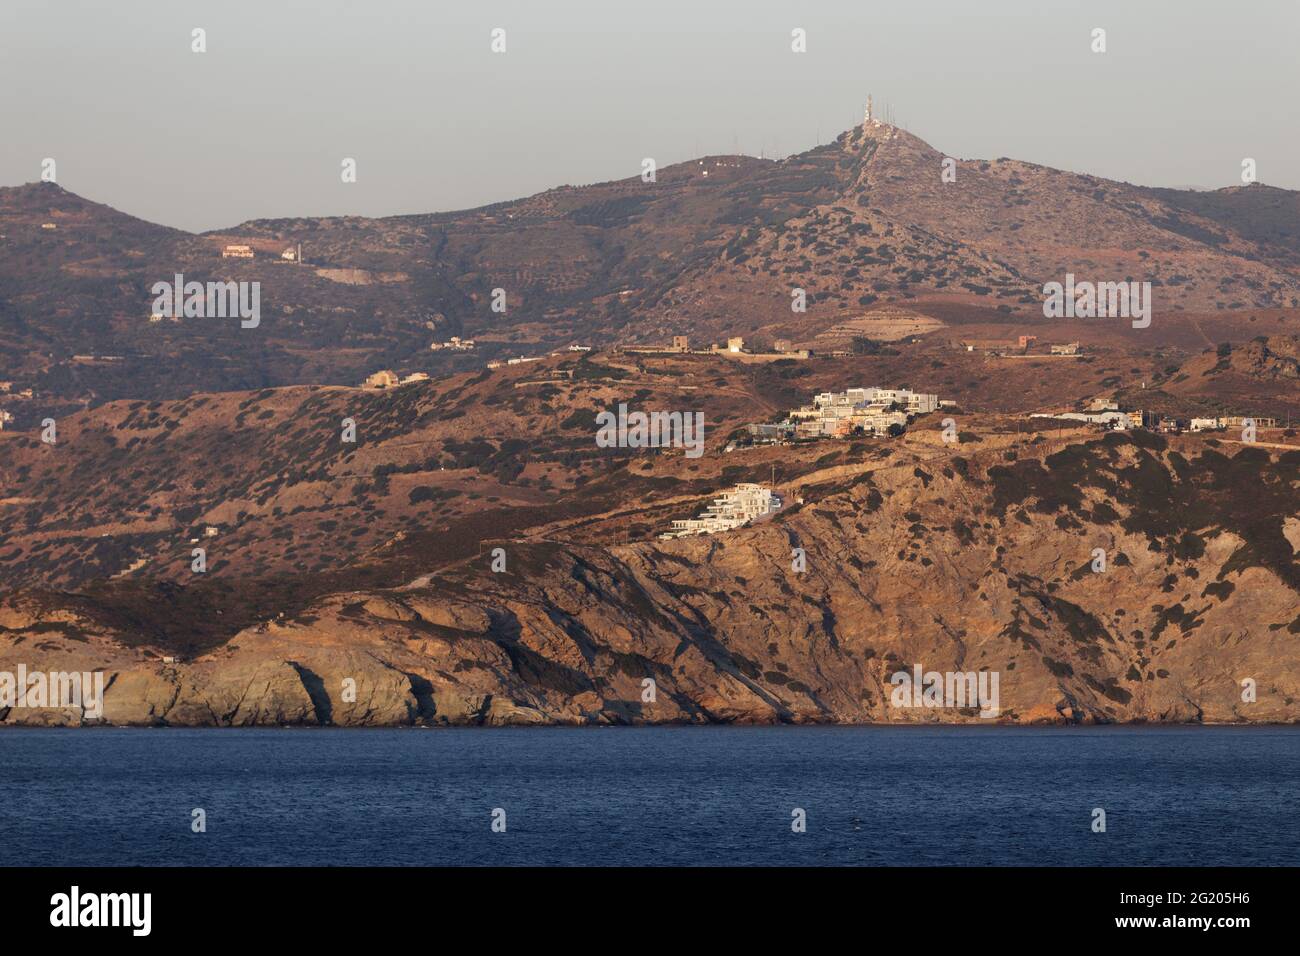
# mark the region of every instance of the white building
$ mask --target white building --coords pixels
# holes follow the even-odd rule
[[[778,440],[781,435],[803,439],[814,439],[826,437],[847,437],[861,432],[885,437],[893,427],[906,428],[910,416],[932,413],[943,404],[937,395],[901,389],[884,389],[872,387],[856,387],[837,392],[823,392],[814,396],[813,403],[791,410],[786,421],[770,427],[750,426],[751,435],[766,440]]]
[[[250,259],[254,258],[254,253],[252,249],[249,245],[243,245],[233,244],[224,246],[222,258],[245,258]]]
[[[1126,429],[1134,423],[1129,413],[1114,410],[1095,413],[1063,412],[1057,413],[1034,413],[1029,417],[1036,418],[1061,419],[1102,425],[1109,428]],[[1138,423],[1142,420],[1139,414]]]
[[[701,534],[711,534],[740,527],[759,517],[772,513],[780,509],[782,505],[780,497],[765,487],[754,483],[742,483],[715,499],[697,518],[672,521],[672,530],[661,535],[662,540]]]
[[[819,408],[836,406],[875,405],[886,407],[896,403],[907,410],[909,414],[930,414],[940,407],[939,395],[924,393],[917,393],[904,389],[886,389],[871,387],[864,388],[858,387],[839,392],[824,392],[814,396],[814,405]]]
[[[448,341],[444,342],[436,341],[430,344],[430,349],[435,351],[444,350],[461,350],[459,351],[472,350],[475,348],[475,340],[471,339],[462,339],[458,336],[452,336]]]

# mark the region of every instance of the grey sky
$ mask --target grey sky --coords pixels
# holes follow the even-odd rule
[[[55,157],[61,185],[151,221],[197,230],[231,226],[250,218],[344,214],[383,215],[455,209],[523,196],[549,187],[635,176],[645,155],[665,164],[717,152],[788,154],[827,140],[859,119],[866,94],[938,149],[962,158],[1007,156],[1144,184],[1210,187],[1239,184],[1242,158],[1253,157],[1263,182],[1300,189],[1299,6],[1296,0],[1072,2],[1068,0],[654,0],[526,0],[522,2],[383,0],[2,0],[0,15],[0,185],[38,180],[43,157]],[[358,182],[344,185],[338,174],[344,156],[358,160]],[[488,50],[492,27],[507,29],[508,53]],[[190,30],[207,29],[208,53],[190,53]],[[1108,53],[1090,52],[1092,28],[1107,29]],[[791,53],[790,31],[807,30],[808,53]]]

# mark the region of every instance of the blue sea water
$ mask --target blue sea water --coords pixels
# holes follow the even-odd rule
[[[1300,865],[1300,728],[969,728],[661,727],[655,728],[407,729],[394,730],[7,730],[0,733],[0,864],[15,865],[515,865],[821,865]],[[191,832],[192,809],[206,810],[206,833]],[[791,832],[793,808],[806,811],[807,832]],[[1106,812],[1106,833],[1092,832],[1093,808]],[[493,809],[505,810],[506,832],[492,832]]]

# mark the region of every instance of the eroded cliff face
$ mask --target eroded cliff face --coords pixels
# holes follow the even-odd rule
[[[486,556],[390,590],[329,595],[301,616],[264,621],[199,659],[167,662],[138,635],[96,622],[73,602],[19,594],[0,605],[0,670],[104,671],[103,721],[89,719],[82,708],[0,710],[4,724],[341,725],[699,722],[1288,722],[1300,719],[1300,453],[1174,442],[1136,432],[1085,441],[1026,439],[1010,450],[962,445],[924,465],[848,468],[833,481],[801,490],[804,501],[769,521],[722,535],[604,548],[540,539],[506,544],[506,571],[492,573]],[[918,666],[925,672],[984,672],[998,677],[998,717],[981,717],[975,707],[895,706],[890,677]]]

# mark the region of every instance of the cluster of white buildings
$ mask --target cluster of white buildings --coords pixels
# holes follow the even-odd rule
[[[1231,416],[1224,416],[1215,418],[1191,418],[1189,424],[1189,430],[1193,432],[1204,431],[1212,431],[1241,428],[1247,420],[1252,421],[1257,428],[1278,428],[1278,419],[1270,417]]]
[[[11,394],[20,399],[31,399],[34,393],[30,387],[21,390],[17,392],[13,392],[13,383],[10,381],[0,381],[0,394],[10,395]],[[0,409],[0,432],[4,429],[7,424],[14,421],[14,417],[11,413],[4,409]]]
[[[1126,429],[1132,427],[1143,427],[1143,412],[1131,412],[1112,410],[1093,412],[1032,413],[1030,417],[1077,421],[1090,424],[1100,425],[1106,428],[1119,429]]]
[[[918,393],[903,389],[865,388],[859,387],[837,392],[825,392],[814,395],[812,403],[792,410],[785,421],[772,424],[749,425],[750,435],[759,440],[778,440],[794,438],[846,437],[856,433],[887,435],[892,426],[906,427],[910,417],[934,412],[944,404],[936,394]]]
[[[222,250],[222,258],[255,259],[255,251],[251,245],[245,244],[226,244]],[[280,255],[281,261],[301,263],[302,259],[300,242],[296,247],[292,246],[283,250]]]
[[[430,349],[435,351],[444,350],[466,351],[475,349],[475,340],[471,339],[462,339],[458,336],[452,336],[448,341],[444,342],[436,341],[430,344]]]
[[[854,407],[865,406],[887,407],[897,404],[913,415],[927,414],[937,410],[941,403],[938,395],[913,392],[905,389],[886,389],[870,387],[871,388],[854,388],[839,392],[824,392],[814,396],[814,406],[819,408],[849,405]]]
[[[400,378],[394,371],[385,369],[372,374],[363,381],[361,388],[378,389],[391,388],[403,385],[421,382],[429,380],[429,375],[424,372],[414,372]]]
[[[1247,420],[1254,422],[1257,428],[1269,428],[1278,427],[1276,418],[1232,416],[1184,419],[1141,410],[1121,410],[1118,403],[1112,398],[1096,398],[1089,402],[1084,412],[1033,413],[1030,418],[1046,418],[1076,421],[1100,426],[1106,429],[1144,429],[1175,433],[1186,431],[1197,432],[1242,428]]]
[[[659,535],[663,540],[702,534],[711,534],[740,527],[758,518],[778,511],[782,506],[782,499],[765,486],[752,483],[741,483],[714,500],[697,518],[672,521],[672,530]]]

